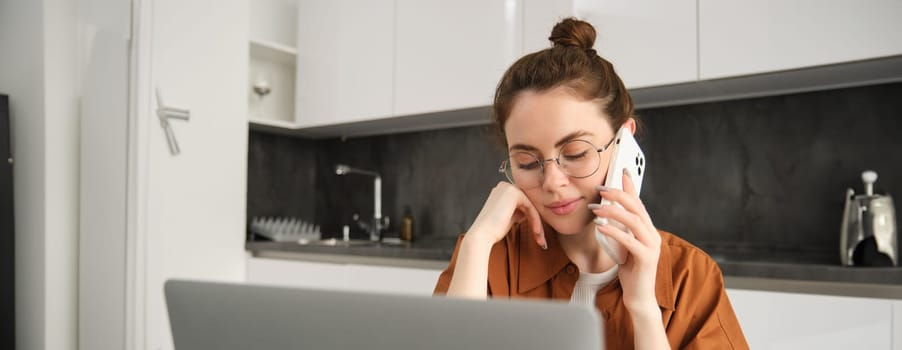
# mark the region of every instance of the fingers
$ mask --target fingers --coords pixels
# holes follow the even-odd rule
[[[600,195],[606,200],[620,204],[621,207],[610,205],[603,206],[597,205],[590,206],[596,216],[603,218],[609,218],[618,221],[627,227],[636,237],[641,242],[648,245],[655,245],[660,244],[660,237],[657,232],[645,207],[636,194],[635,187],[630,176],[625,169],[623,176],[623,191],[607,188],[602,186],[598,187]]]
[[[592,206],[596,209],[592,209],[593,214],[600,218],[606,218],[618,222],[622,224],[631,231],[636,232],[644,229],[644,224],[639,217],[616,205],[607,205],[598,207]]]
[[[636,239],[646,245],[650,246],[660,244],[660,240],[655,238],[660,237],[655,229],[638,216],[618,206],[612,205],[598,207],[592,210],[595,215],[601,218],[607,218],[623,224],[632,234],[636,236]]]
[[[518,205],[518,209],[525,214],[525,217],[533,231],[535,240],[542,248],[547,250],[547,243],[545,236],[541,218],[536,208],[532,204],[526,196],[527,195],[521,193],[520,199]]]
[[[493,244],[507,236],[515,225],[520,226],[525,229],[527,225],[532,232],[536,243],[547,250],[547,243],[540,214],[529,200],[525,193],[518,188],[506,182],[499,182],[492,190],[483,207],[470,227],[468,233],[473,232]]]
[[[650,244],[641,241],[635,236],[614,225],[607,224],[605,225],[596,225],[596,230],[621,244],[629,252],[629,256],[633,256],[643,261],[647,261],[652,258],[656,260],[660,253],[660,235],[655,235],[659,238]]]
[[[514,207],[509,207],[505,210],[512,210],[511,223],[521,223],[525,220],[533,234],[533,237],[537,244],[544,249],[547,249],[547,241],[544,232],[542,221],[539,213],[524,192],[515,186],[505,182],[501,182],[498,186],[502,193],[501,197],[505,197],[514,200],[507,203],[512,203]]]
[[[597,231],[618,242],[618,243],[629,251],[629,255],[644,256],[645,254],[646,247],[632,235],[614,226],[614,225],[607,224],[605,225],[596,225]]]
[[[622,182],[623,186],[623,191],[629,194],[638,198],[638,194],[635,186],[632,180],[631,174],[629,173],[627,169],[624,169]]]
[[[635,188],[629,176],[625,172],[623,180],[623,184],[624,190],[622,191],[601,186],[597,187],[602,198],[619,204],[628,211],[637,215],[649,224],[651,224],[651,220],[646,209],[637,195],[636,196]]]

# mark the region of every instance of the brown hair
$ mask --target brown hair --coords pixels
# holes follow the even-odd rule
[[[512,65],[504,74],[496,89],[493,107],[493,120],[502,142],[506,145],[506,138],[504,128],[514,103],[519,94],[524,91],[542,92],[561,86],[569,88],[576,97],[597,102],[602,112],[611,117],[609,121],[615,131],[630,118],[635,118],[632,100],[620,78],[616,73],[612,64],[597,54],[593,47],[597,33],[591,24],[574,18],[566,18],[553,27],[549,40],[553,43],[552,47],[524,56]]]

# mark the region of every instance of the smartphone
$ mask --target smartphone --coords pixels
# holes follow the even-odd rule
[[[646,172],[644,154],[633,136],[632,132],[624,126],[616,133],[612,151],[613,155],[609,165],[604,185],[609,188],[623,189],[622,181],[625,169],[629,171],[630,177],[638,195],[641,191],[642,181]],[[596,231],[596,238],[606,252],[616,263],[621,264],[625,262],[628,252],[616,241]],[[601,218],[604,223],[614,225],[627,233],[631,233],[626,227],[618,222]],[[602,198],[600,205],[620,205]]]

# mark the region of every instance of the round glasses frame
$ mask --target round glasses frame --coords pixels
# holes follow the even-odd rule
[[[543,159],[532,153],[523,151],[517,153],[527,154],[535,158],[537,164],[540,166],[538,184],[523,187],[527,184],[517,184],[513,178],[510,168],[512,162],[510,158],[503,160],[498,169],[499,173],[503,173],[510,182],[522,188],[529,188],[538,187],[544,180],[544,175],[545,163],[553,160],[567,177],[579,179],[584,178],[594,175],[600,168],[601,162],[601,158],[600,154],[608,149],[614,143],[616,136],[602,147],[598,148],[590,141],[579,139],[571,140],[565,143],[558,149],[558,153],[556,157],[547,159]],[[569,174],[566,167],[561,164],[561,158],[566,147],[575,142],[580,142],[588,144],[594,150],[597,157],[597,163],[594,169],[586,175],[576,176]]]

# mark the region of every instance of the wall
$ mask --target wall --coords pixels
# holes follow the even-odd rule
[[[77,61],[71,58],[77,55],[76,16],[76,0],[44,0],[44,12],[45,20],[44,43],[45,135],[45,204],[45,295],[46,349],[77,349],[77,289],[78,245],[79,123],[77,94]]]
[[[502,148],[494,143],[492,129],[487,126],[477,126],[354,139],[343,141],[336,139],[319,142],[316,167],[317,177],[316,217],[330,232],[339,232],[338,227],[347,223],[354,227],[351,215],[357,213],[364,218],[372,217],[372,178],[358,175],[335,176],[333,164],[342,163],[361,168],[378,170],[383,177],[383,214],[395,220],[392,231],[396,232],[405,205],[410,207],[415,220],[415,231],[421,237],[434,236],[453,237],[466,231],[480,210],[485,199],[493,186],[506,177],[497,172]],[[336,208],[325,211],[320,208]]]
[[[12,143],[14,159],[14,198],[16,233],[16,339],[18,349],[68,349],[76,347],[75,280],[77,223],[78,139],[77,117],[75,111],[75,68],[74,5],[69,0],[50,0],[42,1],[12,0],[0,3],[0,72],[0,91],[10,95]]]
[[[648,133],[642,144],[647,147],[651,178],[645,199],[658,224],[690,239],[723,250],[739,244],[750,250],[793,250],[822,252],[836,261],[845,188],[851,187],[858,193],[863,192],[860,174],[865,169],[876,170],[880,176],[876,185],[876,192],[900,194],[902,188],[902,140],[898,137],[902,132],[902,84],[893,84],[752,99],[722,102],[641,111],[648,125]]]
[[[254,216],[294,216],[310,222],[314,219],[314,207],[316,195],[315,171],[316,155],[315,142],[308,140],[255,132],[249,132],[248,148],[248,182],[247,215],[248,219]]]
[[[638,111],[645,125],[645,133],[640,138],[649,166],[642,197],[658,227],[678,234],[708,249],[730,252],[794,251],[817,261],[837,262],[838,237],[845,190],[849,186],[861,193],[860,171],[871,168],[881,174],[875,190],[899,195],[902,186],[902,110],[902,83],[642,110]],[[324,227],[324,236],[338,235],[341,225],[352,223],[351,214],[371,215],[372,187],[370,178],[358,175],[336,176],[333,168],[338,162],[383,173],[383,212],[397,222],[405,205],[412,206],[418,234],[423,239],[452,237],[468,229],[493,185],[505,178],[496,171],[503,154],[489,125],[350,139],[304,140],[252,132],[250,136],[248,218],[257,215],[292,215],[311,216]],[[310,192],[316,193],[312,208]]]
[[[135,315],[127,312],[127,271],[134,271],[134,264],[125,258],[133,248],[136,240],[129,236],[127,223],[129,206],[127,188],[129,124],[128,112],[129,100],[129,39],[131,27],[131,2],[124,1],[114,2],[103,0],[79,0],[79,69],[80,91],[79,105],[80,123],[80,162],[78,262],[78,348],[97,350],[129,349],[131,344],[126,340],[134,336]]]
[[[12,133],[12,149],[15,161],[13,170],[14,186],[14,219],[16,224],[15,241],[16,333],[17,349],[43,349],[45,345],[44,292],[45,288],[44,257],[45,205],[44,168],[44,71],[42,61],[33,58],[43,56],[43,3],[38,1],[0,1],[0,52],[5,53],[0,56],[0,91],[10,95],[10,121]]]

